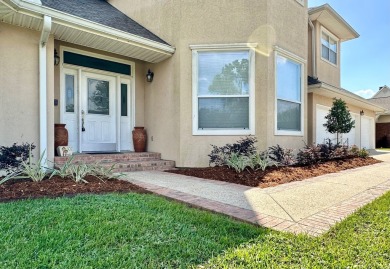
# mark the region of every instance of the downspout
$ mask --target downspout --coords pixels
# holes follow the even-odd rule
[[[313,78],[317,78],[316,58],[316,42],[315,31],[315,27],[311,20],[310,21],[310,17],[308,20],[310,28],[311,28],[311,32],[312,36],[311,40],[312,52],[312,74]]]
[[[43,161],[43,166],[46,166],[47,154],[47,129],[47,47],[47,43],[51,30],[51,17],[45,15],[43,19],[43,25],[39,45],[39,140],[40,138],[39,145],[40,155]]]

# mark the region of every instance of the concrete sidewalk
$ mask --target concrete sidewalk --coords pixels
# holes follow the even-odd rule
[[[343,219],[359,208],[383,194],[390,189],[390,154],[376,155],[375,157],[385,162],[378,164],[326,175],[264,189],[250,187],[229,183],[155,171],[126,173],[124,178],[155,193],[202,208],[227,215],[248,222],[283,231],[298,233],[307,233],[311,235],[318,235],[328,230],[330,226]]]

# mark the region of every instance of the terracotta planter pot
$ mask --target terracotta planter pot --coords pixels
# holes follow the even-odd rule
[[[55,124],[54,133],[54,143],[55,149],[54,147],[55,155],[57,155],[57,150],[56,150],[58,146],[68,146],[68,132],[66,128],[65,127],[66,124]]]
[[[146,146],[146,140],[147,136],[146,134],[146,130],[144,130],[144,127],[134,127],[134,129],[132,132],[133,143],[135,152],[145,152]]]

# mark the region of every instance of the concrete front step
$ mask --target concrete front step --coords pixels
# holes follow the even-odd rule
[[[129,161],[140,161],[157,160],[161,159],[161,154],[153,152],[143,152],[139,153],[133,152],[128,153],[108,154],[77,154],[73,155],[73,163],[97,163],[95,162],[104,163],[124,162]],[[63,164],[71,157],[55,157],[54,162],[59,165]]]
[[[104,167],[110,168],[111,166],[115,164],[113,172],[121,172],[144,171],[157,170],[161,171],[175,168],[175,161],[163,160],[161,158],[161,154],[159,153],[146,152],[140,153],[130,152],[132,153],[104,154],[79,154],[73,155],[73,163],[78,164],[86,163],[91,164],[98,164]],[[55,157],[55,167],[60,167],[71,157]]]

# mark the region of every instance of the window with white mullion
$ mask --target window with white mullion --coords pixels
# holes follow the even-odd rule
[[[228,98],[243,97],[249,97],[249,95],[198,95],[198,98],[217,98],[224,97]]]
[[[197,65],[196,72],[196,95],[195,114],[197,126],[194,128],[196,134],[201,134],[195,130],[206,131],[211,135],[213,131],[230,130],[250,130],[250,79],[249,49],[243,50],[225,50],[196,51],[194,59]]]
[[[289,99],[278,98],[278,100],[285,101],[285,102],[289,102],[301,104],[301,102],[299,101],[297,101]]]
[[[337,63],[337,40],[334,39],[329,35],[324,32],[322,32],[321,41],[322,47],[322,51],[321,56],[326,60],[336,65]]]
[[[302,83],[303,69],[303,64],[283,56],[278,53],[276,55],[276,128],[277,132],[300,133],[302,132],[302,109],[303,87]]]

